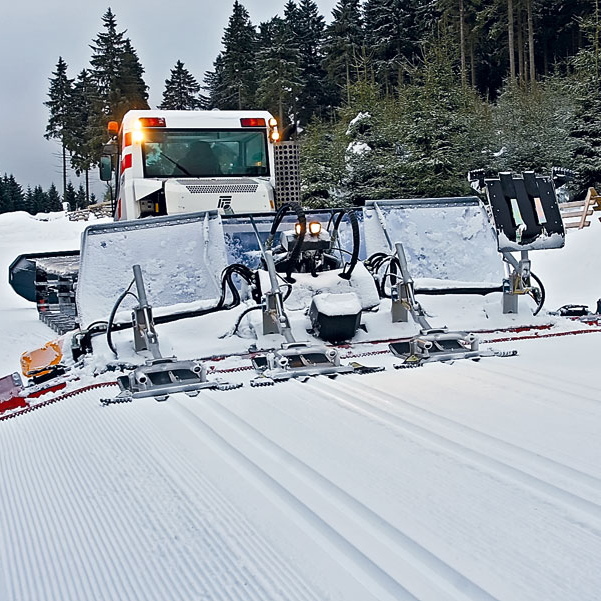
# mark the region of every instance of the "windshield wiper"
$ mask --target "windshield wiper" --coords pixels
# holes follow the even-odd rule
[[[160,154],[161,155],[167,159],[183,172],[184,172],[184,174],[190,177],[194,177],[190,172],[181,165],[178,162],[167,155],[161,150],[157,149]]]

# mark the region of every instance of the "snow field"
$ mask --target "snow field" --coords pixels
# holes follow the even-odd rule
[[[601,415],[601,403],[594,387],[564,376],[559,390],[541,386],[557,369],[558,348],[574,352],[584,343],[577,337],[516,343],[521,353],[546,356],[544,369],[532,369],[533,378],[507,388],[521,357],[440,364],[416,370],[289,383],[267,388],[205,393],[194,400],[179,394],[160,404],[150,399],[106,408],[100,407],[97,394],[86,393],[2,424],[1,477],[6,484],[1,501],[2,531],[9,534],[1,557],[9,599],[255,599],[404,599],[439,600],[537,599],[593,601],[601,583],[596,561],[601,551],[601,474],[597,428]],[[568,401],[564,390],[575,390]]]
[[[601,444],[599,437],[601,402],[597,358],[601,333],[496,343],[494,349],[519,349],[519,357],[427,365],[420,369],[397,371],[391,367],[399,361],[373,345],[357,345],[348,352],[376,351],[358,361],[387,366],[385,373],[285,383],[269,388],[249,388],[249,370],[221,376],[246,382],[244,388],[228,392],[205,391],[195,398],[175,394],[162,404],[149,399],[102,408],[98,399],[117,394],[117,388],[89,391],[0,424],[0,599],[10,601],[186,600],[491,601],[596,601],[601,585]],[[597,257],[601,223],[568,235],[566,249],[532,253],[533,269],[546,285],[550,310],[568,302],[594,303],[601,294]],[[456,328],[491,329],[526,323],[549,323],[548,315],[532,318],[528,300],[520,301],[520,315],[500,316],[498,295],[486,297],[420,297],[434,323]],[[60,221],[43,223],[20,214],[0,217],[0,269],[20,252],[74,248],[83,224]],[[183,358],[245,350],[252,339],[218,339],[240,310],[159,327],[162,348]],[[20,353],[55,336],[38,321],[33,307],[0,285],[0,332],[7,344],[0,348],[0,375],[15,370]],[[378,313],[365,315],[369,333],[359,332],[359,341],[412,334],[411,324],[390,324],[386,306]],[[245,365],[241,357],[212,363],[218,369]],[[554,319],[554,333],[576,328],[571,321]],[[126,358],[131,344],[124,332],[115,338]],[[296,314],[293,325],[297,334],[303,333],[307,318]],[[109,358],[99,339],[97,360]],[[23,229],[36,238],[36,248],[23,235]]]

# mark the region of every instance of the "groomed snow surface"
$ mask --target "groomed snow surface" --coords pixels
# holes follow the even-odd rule
[[[102,408],[99,398],[115,396],[117,387],[91,390],[0,423],[0,601],[4,601],[373,600],[597,601],[601,587],[601,398],[598,366],[601,332],[497,343],[495,350],[518,349],[519,357],[427,365],[420,369],[394,371],[395,358],[385,352],[359,358],[363,364],[383,364],[388,369],[380,374],[294,381],[267,388],[249,388],[250,371],[223,374],[229,379],[246,382],[243,388],[227,392],[203,392],[196,399],[176,394],[161,404],[149,399]],[[593,305],[601,295],[599,256],[601,223],[568,235],[566,249],[533,253],[533,269],[547,286],[548,310],[569,302]],[[18,213],[0,217],[0,270],[22,251],[74,248],[83,225],[60,220],[44,223]],[[19,353],[54,337],[29,306],[4,284],[0,288],[0,375],[17,370]],[[498,298],[474,300],[425,297],[420,300],[452,327],[465,327],[474,311],[474,328],[482,329],[487,319],[498,327]],[[182,358],[188,358],[196,337],[230,328],[232,315],[222,314],[158,330]],[[374,332],[394,335],[394,325],[373,315]],[[514,319],[532,323],[529,306],[520,300],[522,313]],[[555,323],[555,329],[575,329],[572,323]],[[382,350],[382,346],[364,344],[360,350]],[[237,365],[233,359],[215,366]]]

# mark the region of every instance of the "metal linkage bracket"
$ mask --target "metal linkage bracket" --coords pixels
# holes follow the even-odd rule
[[[333,376],[352,373],[356,370],[351,366],[341,365],[338,349],[332,348],[327,348],[321,345],[315,345],[308,343],[283,343],[282,348],[263,354],[257,355],[252,358],[253,367],[261,376],[255,380],[251,381],[251,386],[265,385],[265,378],[269,379],[273,382],[297,378],[304,379],[320,375]]]
[[[206,367],[201,363],[190,360],[181,361],[174,357],[149,360],[145,365],[136,368],[128,374],[118,377],[118,383],[121,390],[120,394],[116,397],[115,402],[120,402],[124,400],[151,397],[158,401],[165,401],[171,394],[184,393],[192,397],[197,396],[201,390],[210,389],[226,390],[242,386],[242,384],[232,384],[219,380],[208,380]]]

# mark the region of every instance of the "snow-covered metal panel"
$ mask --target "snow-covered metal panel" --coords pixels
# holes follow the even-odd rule
[[[216,299],[220,296],[219,277],[226,265],[226,253],[221,220],[216,210],[181,216],[171,216],[90,226],[83,232],[79,276],[76,299],[80,325],[85,328],[95,321],[106,321],[116,300],[132,281],[132,265],[137,264],[141,265],[150,304],[156,308]],[[121,309],[132,307],[136,301],[129,296],[122,304]]]
[[[386,229],[393,245],[400,241],[403,245],[412,277],[475,283],[500,285],[504,276],[504,268],[501,256],[497,250],[496,234],[483,205],[476,197],[458,198],[391,200],[368,201],[364,208],[364,233],[366,250],[368,257],[377,251],[389,254],[391,250],[378,215],[377,206],[381,210]]]

